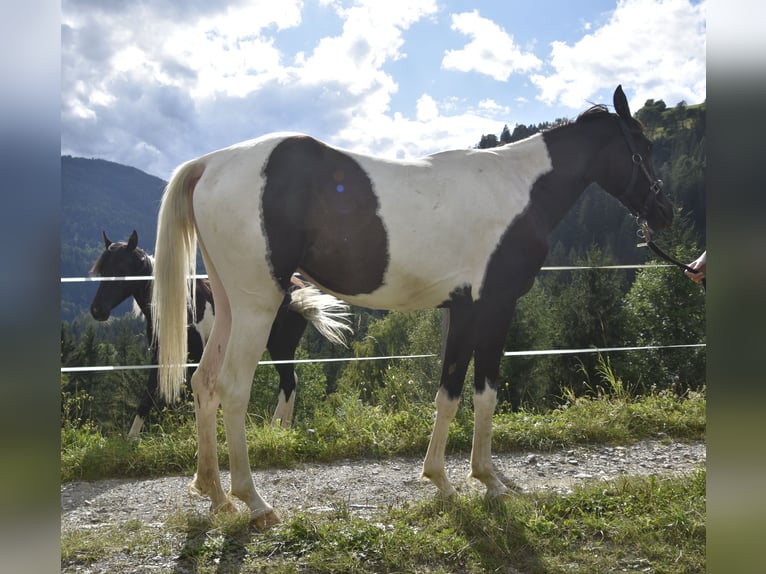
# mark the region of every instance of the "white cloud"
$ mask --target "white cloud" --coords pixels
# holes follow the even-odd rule
[[[499,81],[505,81],[515,72],[527,72],[538,68],[542,63],[534,54],[524,52],[516,45],[512,36],[494,22],[479,15],[478,10],[452,15],[452,28],[473,39],[460,50],[446,50],[441,66],[446,69],[467,72],[473,71],[490,76]]]
[[[507,106],[503,106],[499,104],[493,99],[485,99],[480,101],[478,105],[479,109],[483,111],[491,114],[495,116],[507,115],[511,111]]]
[[[423,94],[417,101],[416,105],[418,121],[426,122],[434,119],[438,117],[439,113],[435,100],[429,94]]]
[[[393,78],[382,69],[386,63],[405,57],[403,33],[411,24],[437,11],[436,0],[357,1],[351,6],[338,2],[322,2],[336,11],[344,26],[337,36],[324,37],[287,60],[276,42],[277,31],[301,25],[302,0],[291,0],[200,4],[185,12],[171,3],[107,6],[91,0],[64,0],[62,23],[62,153],[108,157],[167,177],[176,163],[215,148],[270,131],[293,129],[331,136],[350,124],[367,129],[389,111],[391,95],[399,88]]]
[[[706,91],[706,1],[694,5],[689,0],[620,0],[609,21],[571,46],[559,41],[551,43],[550,65],[553,69],[553,73],[532,75],[531,80],[540,90],[539,99],[549,104],[562,104],[573,109],[581,109],[607,85],[612,89],[620,83],[634,94],[635,107],[642,105],[648,98],[663,99],[671,106],[681,100],[693,103],[704,101]]]
[[[684,0],[622,0],[606,25],[594,25],[578,43],[553,43],[546,68],[528,46],[539,46],[537,38],[526,39],[522,50],[511,34],[476,11],[452,14],[447,24],[436,18],[443,3],[436,0],[320,0],[305,8],[303,0],[202,0],[120,3],[97,0],[64,0],[62,11],[61,127],[62,153],[112,159],[167,178],[176,164],[205,152],[275,130],[303,131],[342,146],[390,157],[412,157],[451,147],[469,147],[484,133],[497,133],[509,119],[510,109],[532,95],[528,92],[471,94],[460,85],[462,76],[444,70],[474,72],[503,81],[514,75],[535,73],[534,84],[545,102],[562,102],[578,110],[601,88],[622,83],[635,98],[662,97],[670,104],[684,98],[691,104],[704,97],[704,7],[692,7]],[[440,43],[462,34],[466,39],[462,49],[445,52]],[[424,77],[394,76],[405,68]],[[308,13],[323,15],[320,22],[309,21]],[[394,93],[402,111],[391,110]],[[418,70],[408,62],[393,63],[411,56]]]
[[[392,115],[378,115],[368,124],[351,122],[335,137],[335,143],[359,152],[367,153],[389,158],[417,158],[440,150],[468,148],[477,143],[483,133],[499,133],[502,125],[481,111],[466,110],[449,116],[442,113],[424,118],[418,117],[414,119],[408,118],[397,112]],[[445,108],[443,104],[434,102],[438,107]],[[423,96],[418,101],[423,102]]]

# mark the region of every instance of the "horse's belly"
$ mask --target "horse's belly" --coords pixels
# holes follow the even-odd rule
[[[374,309],[399,310],[403,311],[438,307],[449,301],[458,290],[463,291],[468,287],[473,297],[477,298],[482,274],[474,270],[463,270],[445,269],[438,272],[434,269],[429,269],[427,273],[417,273],[400,270],[389,270],[384,283],[372,292],[358,295],[351,295],[326,289],[334,295],[356,306]]]

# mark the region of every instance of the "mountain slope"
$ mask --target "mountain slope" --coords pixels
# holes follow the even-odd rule
[[[61,277],[85,276],[93,263],[103,249],[102,230],[114,241],[125,240],[134,229],[138,232],[140,246],[152,252],[155,240],[157,212],[166,181],[136,169],[106,160],[78,158],[64,155],[61,159],[62,207],[61,232]],[[70,320],[87,309],[96,289],[93,283],[61,284],[62,320]]]

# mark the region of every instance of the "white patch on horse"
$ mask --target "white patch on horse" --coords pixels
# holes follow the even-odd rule
[[[292,392],[289,400],[286,399],[284,389],[280,389],[278,396],[278,403],[270,423],[276,427],[278,421],[283,428],[287,428],[291,426],[293,417],[296,392]],[[297,375],[294,375],[296,386],[298,382]]]
[[[142,430],[144,423],[144,419],[140,415],[136,415],[129,431],[127,435],[128,438],[136,438]]]
[[[529,205],[532,186],[538,178],[552,169],[552,163],[542,136],[538,135],[529,139],[490,150],[454,150],[407,162],[391,162],[348,152],[370,176],[380,204],[380,215],[387,231],[391,264],[386,272],[384,284],[371,294],[343,298],[353,304],[368,307],[404,310],[434,307],[446,301],[457,286],[470,284],[476,297],[480,291],[488,261],[511,221]],[[447,257],[434,256],[434,246]]]
[[[201,337],[203,347],[205,346],[212,330],[213,325],[215,318],[213,308],[210,302],[206,302],[205,305],[204,313],[201,319],[194,323],[194,327]]]

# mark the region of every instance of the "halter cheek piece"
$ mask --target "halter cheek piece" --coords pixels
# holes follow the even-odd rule
[[[647,196],[643,206],[636,214],[639,225],[638,235],[644,239],[644,243],[637,244],[639,246],[647,246],[656,254],[663,259],[685,270],[696,273],[692,268],[664,252],[653,242],[651,230],[646,220],[646,214],[651,204],[660,192],[663,184],[662,180],[653,178],[646,166],[642,157],[636,150],[628,128],[624,121],[620,118],[619,122],[632,156],[633,168],[630,181],[622,196],[629,196],[632,192],[635,185],[639,169],[643,172],[650,185],[650,192]],[[703,288],[706,288],[706,283],[703,277]]]
[[[631,177],[627,187],[620,197],[626,196],[630,197],[634,189],[640,168],[649,183],[650,192],[647,196],[642,207],[637,210],[635,214],[639,220],[645,221],[650,206],[656,199],[662,188],[663,184],[662,180],[654,178],[650,173],[641,154],[637,151],[628,128],[624,120],[620,119],[619,123],[631,154],[633,166]]]

